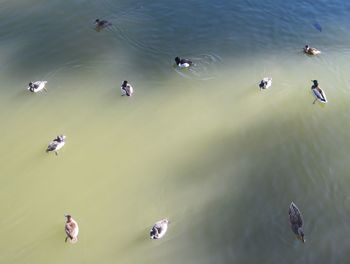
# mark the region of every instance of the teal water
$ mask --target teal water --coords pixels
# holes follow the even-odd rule
[[[0,0],[2,23],[0,27],[0,119],[2,131],[0,154],[1,263],[270,263],[346,263],[348,259],[350,207],[349,151],[350,127],[349,105],[350,35],[349,4],[345,1],[242,1],[88,1]],[[288,206],[293,200],[304,214],[306,243],[302,244],[292,233],[288,220]],[[64,244],[64,213],[70,213],[79,223],[80,231],[78,244]],[[171,222],[164,239],[156,241],[149,240],[148,231],[155,222],[167,216]],[[45,153],[46,145],[61,132],[67,136],[67,143],[58,156]],[[314,104],[310,89],[312,79],[317,79],[327,95],[329,103],[325,105]],[[28,82],[46,79],[48,92],[32,95],[26,89]],[[180,70],[173,67],[175,56],[190,58],[197,64],[190,70]],[[125,78],[134,86],[135,94],[132,98],[121,97],[119,86]],[[93,24],[96,18],[108,19],[114,25],[97,33]],[[305,56],[301,50],[306,43],[323,51],[319,57]],[[272,88],[260,92],[257,85],[265,75],[273,78]],[[321,26],[321,31],[314,27],[315,22]]]

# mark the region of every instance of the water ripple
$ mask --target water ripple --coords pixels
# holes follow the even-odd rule
[[[189,59],[193,62],[193,66],[187,69],[188,68],[185,69],[174,66],[174,70],[181,76],[185,78],[201,80],[207,80],[215,78],[218,76],[218,65],[222,62],[222,58],[218,55],[214,54],[202,54],[197,56],[189,57]]]

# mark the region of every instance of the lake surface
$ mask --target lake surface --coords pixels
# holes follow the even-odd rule
[[[1,125],[0,172],[1,248],[0,263],[144,263],[201,263],[301,263],[336,264],[349,262],[350,234],[350,132],[350,32],[350,1],[219,0],[215,1],[192,0],[184,1],[154,0],[86,1],[0,0],[0,13],[2,20],[0,27],[0,117]],[[288,207],[293,200],[303,213],[306,238],[305,245],[296,239],[289,226]],[[79,222],[80,231],[78,244],[64,243],[64,216],[68,212]],[[164,239],[155,241],[149,240],[149,230],[155,222],[166,217],[172,222]],[[57,156],[45,153],[46,145],[59,134],[67,135],[66,145]],[[316,78],[327,95],[329,104],[314,103],[310,88]],[[32,94],[26,90],[28,82],[37,80],[47,80],[47,92]],[[193,59],[195,66],[189,70],[180,70],[174,67],[175,56]],[[126,79],[134,86],[134,97],[120,97],[120,84]],[[97,33],[93,23],[96,18],[107,19],[114,25]],[[323,51],[320,56],[312,57],[303,54],[302,49],[306,43]],[[265,76],[274,78],[270,90],[259,91],[258,83]]]

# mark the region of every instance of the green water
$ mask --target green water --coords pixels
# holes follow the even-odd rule
[[[308,1],[226,1],[87,1],[1,0],[0,7],[2,22],[0,29],[0,120],[2,129],[0,155],[1,263],[309,263],[346,263],[349,257],[350,181],[348,174],[350,157],[349,75],[350,65],[348,2],[340,0],[315,4]],[[295,238],[288,224],[288,206],[293,200],[303,213],[307,243],[303,244]],[[64,244],[64,213],[70,213],[79,223],[80,231],[78,244]],[[155,222],[166,217],[172,222],[164,239],[156,241],[149,240],[149,230]],[[328,105],[314,104],[310,89],[312,79],[317,79],[327,95]],[[45,153],[46,145],[59,134],[67,135],[66,144],[57,156]],[[191,70],[180,70],[173,67],[175,55],[191,58],[197,65]],[[46,79],[48,92],[32,94],[26,90],[28,82]],[[125,78],[133,85],[136,94],[129,98],[120,96],[120,84]],[[97,33],[92,22],[97,18],[109,19],[114,25]],[[323,51],[319,57],[306,57],[301,50],[306,43]],[[265,76],[273,77],[272,88],[260,92],[257,83]],[[316,22],[322,26],[321,33],[312,24]]]

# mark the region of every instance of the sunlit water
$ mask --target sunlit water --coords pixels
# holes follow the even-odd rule
[[[349,259],[350,183],[348,172],[350,168],[350,123],[349,106],[350,36],[349,3],[345,1],[205,1],[201,0],[179,1],[88,1],[0,0],[0,55],[0,119],[1,123],[0,224],[0,263],[201,263],[347,263]],[[291,201],[295,202],[303,213],[307,243],[303,244],[295,238],[288,224],[288,207]],[[64,213],[70,213],[78,221],[80,229],[79,242],[73,245],[64,243]],[[151,241],[148,234],[152,224],[166,216],[171,220],[167,235],[161,240]],[[67,136],[66,146],[57,155],[44,153],[48,143],[61,132]],[[327,95],[329,103],[324,105],[315,102],[310,90],[312,79],[317,79]],[[25,89],[30,80],[47,80],[48,93],[32,94]],[[196,63],[191,70],[179,70],[174,65],[174,56],[190,58]],[[135,94],[130,98],[120,96],[120,84],[125,78],[134,86]],[[93,24],[96,18],[108,19],[114,25],[97,33]],[[308,57],[301,52],[306,43],[323,51],[319,57]],[[259,91],[258,82],[265,76],[274,78],[270,90]]]

